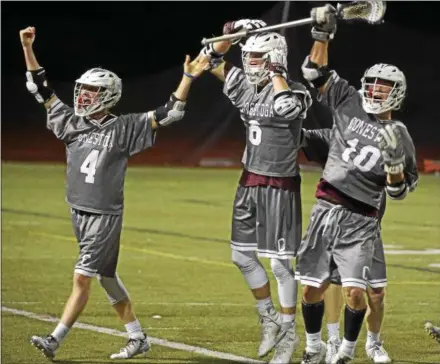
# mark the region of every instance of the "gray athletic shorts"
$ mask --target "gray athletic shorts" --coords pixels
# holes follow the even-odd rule
[[[373,288],[382,288],[387,286],[387,277],[385,257],[383,244],[381,236],[375,240],[374,245],[374,251],[371,270],[370,271],[370,276],[368,281],[368,285]],[[338,269],[333,269],[331,276],[331,283],[334,284],[341,285],[341,279]]]
[[[231,238],[231,248],[240,251],[256,251],[259,257],[282,259],[292,259],[296,254],[300,244],[302,224],[301,203],[300,191],[294,192],[269,186],[256,186],[248,187],[238,186],[234,203]]]
[[[122,227],[122,215],[105,215],[86,212],[75,209],[71,209],[73,227],[79,245],[80,253],[75,268],[75,272],[86,276],[93,277],[98,274],[107,277],[114,277],[118,261],[120,242],[120,238]]]
[[[297,265],[296,269],[299,273],[301,284],[316,287],[320,287],[324,281],[330,280],[332,271],[338,269],[343,287],[359,287],[366,290],[367,283],[371,278],[371,272],[374,249],[374,243],[380,231],[378,219],[353,212],[341,206],[322,200],[318,200],[311,212],[309,225],[298,252]]]

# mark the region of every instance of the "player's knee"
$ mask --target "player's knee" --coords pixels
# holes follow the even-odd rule
[[[244,252],[232,250],[232,262],[239,268],[248,284],[249,288],[256,289],[264,286],[268,281],[268,279],[265,271],[258,259],[255,252]]]
[[[90,291],[91,281],[91,277],[87,276],[77,273],[75,273],[73,279],[73,288],[75,291],[79,291],[83,293],[87,293]]]
[[[232,250],[232,261],[240,270],[244,272],[248,271],[252,271],[258,263],[257,260],[256,254],[253,252],[243,252],[235,250]]]
[[[290,279],[294,279],[294,273],[292,269],[292,263],[290,259],[284,260],[277,259],[272,258],[270,261],[271,269],[275,277],[279,283],[283,283],[289,280]]]
[[[362,309],[366,307],[366,304],[364,294],[365,291],[361,288],[357,287],[344,287],[344,292],[346,300],[346,304],[353,309]]]
[[[308,304],[312,304],[317,303],[323,301],[324,297],[324,292],[319,288],[311,286],[304,286],[303,291],[303,301]]]
[[[104,289],[110,302],[112,305],[116,304],[125,300],[129,300],[129,296],[127,291],[121,280],[116,273],[115,277],[108,277],[97,275],[97,279],[100,284]]]
[[[369,305],[370,309],[372,312],[376,312],[380,310],[383,307],[385,295],[385,289],[383,288],[373,288],[368,290]]]

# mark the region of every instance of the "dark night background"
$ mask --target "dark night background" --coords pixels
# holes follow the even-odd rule
[[[225,21],[243,18],[263,18],[269,24],[280,23],[284,2],[234,1],[230,2],[20,2],[2,2],[2,49],[2,159],[26,159],[30,153],[45,159],[61,150],[60,161],[65,157],[59,144],[44,128],[45,113],[25,89],[25,64],[18,33],[21,28],[31,25],[36,27],[37,34],[34,47],[39,63],[46,68],[49,79],[60,97],[67,103],[72,104],[74,80],[90,67],[101,66],[117,73],[123,79],[123,95],[115,111],[124,113],[150,110],[165,102],[180,80],[184,55],[197,56],[202,38],[220,34]],[[426,158],[440,157],[439,148],[440,125],[438,121],[437,90],[440,80],[437,54],[440,43],[440,28],[435,15],[439,13],[440,3],[430,2],[389,2],[384,24],[379,26],[340,24],[335,38],[330,47],[330,65],[358,88],[364,69],[378,62],[393,63],[403,70],[407,77],[409,94],[403,109],[398,115],[407,126],[415,142],[418,154]],[[188,101],[187,116],[178,124],[163,132],[158,141],[158,149],[164,149],[168,141],[180,139],[181,151],[163,159],[168,163],[191,162],[205,153],[233,158],[226,150],[242,149],[244,143],[244,129],[237,113],[222,94],[221,84],[210,75],[205,75],[194,84]],[[308,26],[287,29],[286,35],[289,45],[289,70],[292,78],[301,80],[300,67],[312,44]],[[311,8],[325,2],[290,2],[289,21],[308,17]],[[315,103],[304,127],[313,128],[330,123],[328,112]],[[239,49],[234,49],[226,57],[241,66]],[[166,153],[153,152],[153,156]]]

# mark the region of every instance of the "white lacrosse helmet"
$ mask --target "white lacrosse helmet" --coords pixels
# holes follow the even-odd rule
[[[120,100],[122,92],[122,81],[115,73],[101,68],[94,68],[87,71],[78,79],[76,81],[74,93],[74,102],[75,114],[78,116],[87,116],[112,107]]]
[[[283,65],[287,68],[287,57],[288,49],[285,37],[275,32],[266,32],[253,35],[248,38],[245,44],[242,48],[242,58],[244,70],[248,81],[251,84],[258,84],[270,75],[268,67],[269,61],[269,56],[268,52],[275,50],[278,50],[283,56]]]
[[[367,113],[378,114],[391,110],[398,110],[400,107],[406,95],[407,84],[406,83],[406,78],[403,72],[394,65],[379,63],[367,69],[364,74],[361,80],[362,86],[361,92],[363,103],[363,108]]]

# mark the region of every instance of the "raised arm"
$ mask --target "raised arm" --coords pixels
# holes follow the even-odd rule
[[[308,109],[312,103],[312,99],[310,93],[304,86],[299,84],[295,85],[289,79],[287,68],[287,45],[284,37],[280,37],[280,41],[286,45],[274,49],[268,52],[269,58],[269,63],[268,67],[269,71],[269,76],[272,82],[274,93],[274,111],[277,115],[291,120],[300,119],[305,119],[307,114]]]
[[[302,67],[303,73],[306,80],[314,87],[318,89],[321,94],[326,90],[327,84],[330,77],[330,72],[328,68],[328,47],[329,41],[333,39],[337,29],[336,9],[328,3],[324,6],[311,9],[311,16],[313,20],[313,26],[311,31],[312,37],[315,41],[312,47],[310,54],[306,59]]]
[[[334,110],[336,109],[349,98],[354,97],[360,97],[356,89],[352,86],[344,79],[339,76],[336,71],[330,69],[328,59],[328,47],[329,43],[334,37],[337,28],[336,9],[329,4],[322,7],[313,8],[311,12],[311,16],[313,20],[313,26],[311,31],[312,37],[315,41],[310,53],[306,58],[302,66],[303,75],[310,85],[318,90],[317,100]]]
[[[36,58],[33,48],[33,44],[35,40],[35,27],[28,27],[19,31],[20,39],[24,53],[27,71],[26,73],[27,81],[26,85],[30,93],[34,95],[38,102],[44,104],[47,110],[56,99],[54,92],[48,85],[46,77],[46,73],[44,68],[40,66]]]
[[[157,109],[153,111],[151,116],[153,129],[156,129],[161,126],[166,126],[183,118],[185,111],[186,102],[192,83],[209,67],[209,57],[201,54],[191,62],[190,56],[186,56],[183,68],[184,70],[181,80],[175,92],[171,96],[169,101],[163,106],[158,107]]]
[[[210,57],[210,72],[223,82],[224,82],[230,69],[234,66],[223,59],[224,55],[228,52],[232,45],[240,42],[241,38],[232,41],[222,41],[214,43],[210,43],[201,50],[201,54],[205,55]],[[227,22],[223,28],[223,34],[232,34],[241,31],[245,29],[250,30],[257,29],[268,25],[263,21],[259,20],[243,19],[237,21]]]

